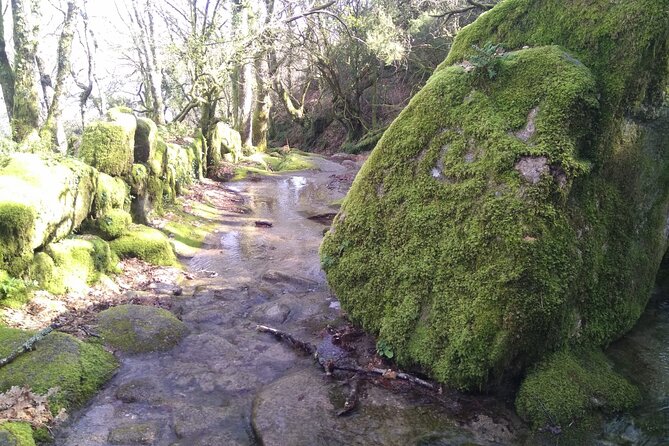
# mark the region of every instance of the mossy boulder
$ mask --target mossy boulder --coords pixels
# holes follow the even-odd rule
[[[243,155],[242,148],[241,138],[240,134],[225,122],[218,122],[215,127],[210,138],[211,142],[208,152],[208,166],[216,166],[224,159],[229,162],[236,162]]]
[[[129,209],[130,199],[130,189],[128,185],[123,179],[100,173],[98,179],[93,206],[91,214],[94,219],[106,214],[113,209]]]
[[[61,294],[67,291],[81,290],[100,279],[101,275],[107,272],[115,271],[117,258],[113,256],[109,244],[97,236],[85,235],[66,239],[48,246],[45,251],[53,261],[54,268],[50,272],[50,262],[44,259],[34,263],[33,273],[37,275],[33,278],[51,293]]]
[[[134,138],[136,127],[136,119],[132,114],[124,113],[113,113],[113,121],[97,121],[87,125],[84,129],[81,145],[79,151],[79,157],[85,162],[103,172],[113,176],[124,176],[130,173],[134,158]]]
[[[185,147],[175,144],[168,144],[167,155],[168,165],[172,170],[174,189],[175,196],[183,193],[184,187],[192,184],[194,177],[194,172],[192,158],[189,147]]]
[[[140,225],[132,225],[129,229],[128,233],[110,242],[111,250],[121,258],[135,257],[155,265],[172,266],[177,265],[177,261],[171,245],[168,238],[160,231],[156,229]]]
[[[158,137],[158,130],[156,124],[151,119],[140,117],[137,120],[137,124],[134,141],[134,161],[137,163],[145,163],[154,158],[155,153],[156,141]]]
[[[96,189],[98,172],[91,167],[72,158],[49,155],[39,155],[23,153],[16,153],[3,157],[0,163],[0,268],[4,268],[14,275],[19,275],[31,260],[33,250],[64,237],[79,226],[90,212]]]
[[[605,345],[631,329],[647,303],[656,272],[667,245],[666,223],[669,206],[669,139],[662,137],[669,114],[662,113],[659,94],[666,82],[669,33],[667,1],[610,2],[606,0],[586,2],[547,0],[506,0],[459,34],[448,58],[385,133],[359,173],[321,248],[321,260],[329,282],[350,317],[378,335],[402,366],[419,366],[437,380],[462,389],[488,388],[523,373],[524,369],[564,346],[591,349]],[[490,55],[496,76],[481,75],[486,65],[463,60],[477,53],[470,45],[489,42],[506,44],[507,53]],[[625,118],[643,110],[643,120]]]
[[[5,422],[0,424],[0,446],[35,446],[31,425],[23,422]]]
[[[184,324],[168,311],[157,307],[134,305],[122,305],[102,311],[98,316],[98,330],[105,343],[118,350],[128,353],[139,353],[169,350],[179,343],[188,331]]]
[[[98,235],[105,240],[113,240],[127,233],[129,228],[132,223],[132,217],[127,211],[120,209],[113,209],[94,221],[94,227]]]
[[[534,367],[520,387],[516,401],[516,407],[519,415],[533,423],[534,428],[544,428],[548,426],[567,426],[571,423],[586,417],[595,410],[601,410],[607,413],[617,412],[634,407],[642,399],[639,390],[614,371],[612,365],[601,351],[576,351],[562,350],[551,355]]]
[[[61,408],[73,408],[82,406],[113,374],[117,366],[117,360],[100,346],[83,342],[69,335],[61,333],[53,333],[36,343],[34,350],[23,354],[9,364],[0,368],[0,391],[4,392],[13,386],[28,386],[34,393],[45,394],[51,388],[59,388],[58,392],[50,398],[52,410],[56,412]],[[34,332],[0,327],[0,357],[6,357],[34,334]]]

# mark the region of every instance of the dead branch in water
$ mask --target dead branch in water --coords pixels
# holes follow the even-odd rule
[[[286,342],[294,348],[298,349],[308,354],[312,354],[321,367],[323,368],[327,375],[331,375],[333,370],[345,371],[363,375],[378,375],[387,379],[400,379],[411,383],[437,392],[441,391],[440,387],[435,384],[404,372],[390,369],[384,369],[372,367],[367,368],[338,365],[335,361],[323,358],[318,354],[316,346],[307,342],[303,341],[288,333],[263,325],[257,325],[256,330],[260,332],[271,333],[278,339]]]

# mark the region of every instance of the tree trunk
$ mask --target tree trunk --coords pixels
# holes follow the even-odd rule
[[[270,122],[270,115],[272,104],[270,93],[270,79],[269,66],[266,55],[263,55],[256,60],[257,83],[258,89],[258,103],[255,111],[253,127],[254,136],[253,140],[258,151],[265,152],[267,149],[267,138]]]
[[[14,94],[14,85],[15,81],[14,76],[14,72],[11,66],[6,50],[6,44],[4,36],[4,17],[0,14],[0,88],[1,88],[6,109],[10,122],[13,114]],[[0,0],[0,12],[5,9],[2,0]]]
[[[239,55],[240,59],[236,70],[238,73],[238,95],[239,107],[238,112],[237,127],[242,139],[242,145],[247,148],[253,146],[253,107],[254,103],[253,92],[253,86],[255,79],[253,73],[253,64],[247,54],[244,53]],[[235,0],[236,30],[236,35],[241,41],[249,37],[250,26],[249,21],[249,4],[244,0]]]
[[[39,129],[39,101],[35,83],[36,72],[35,65],[37,42],[30,24],[31,14],[24,0],[11,0],[13,21],[15,57],[15,90],[11,125],[13,139],[17,142],[21,142]]]
[[[56,80],[53,86],[53,95],[43,130],[43,137],[50,138],[53,144],[62,149],[67,147],[66,141],[59,140],[59,134],[60,120],[62,112],[61,105],[61,99],[64,93],[64,86],[66,79],[70,74],[72,45],[76,23],[77,21],[78,9],[74,1],[69,1],[67,5],[67,11],[61,35],[58,43]]]

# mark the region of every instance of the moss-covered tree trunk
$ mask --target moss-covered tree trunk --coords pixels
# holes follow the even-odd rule
[[[13,111],[11,123],[13,139],[17,142],[22,142],[30,135],[37,132],[39,125],[39,101],[35,83],[36,76],[35,61],[37,46],[36,37],[31,22],[32,17],[27,0],[11,0],[13,23],[13,32],[15,56],[14,71],[15,77]]]
[[[56,77],[52,99],[42,133],[42,137],[50,140],[54,146],[62,149],[66,149],[66,141],[59,139],[59,128],[63,129],[60,120],[62,113],[62,108],[61,101],[64,94],[65,81],[70,74],[71,62],[72,44],[79,10],[74,1],[69,1],[67,5],[67,10],[61,34],[58,45]]]
[[[263,152],[267,150],[269,126],[270,126],[270,115],[272,106],[272,102],[270,94],[270,80],[269,65],[266,57],[263,53],[256,61],[257,82],[258,90],[258,103],[254,112],[254,121],[252,126],[253,132],[253,142],[257,150]]]
[[[11,121],[13,112],[14,94],[14,85],[15,81],[14,77],[14,73],[7,54],[5,37],[4,16],[0,15],[0,88],[2,89],[3,97],[8,117]],[[4,11],[4,7],[7,3],[0,0],[0,11]]]

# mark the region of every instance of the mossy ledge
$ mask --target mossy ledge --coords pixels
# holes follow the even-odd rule
[[[462,389],[490,389],[564,348],[590,352],[620,337],[633,326],[647,303],[658,266],[667,246],[666,220],[669,207],[669,142],[657,134],[668,123],[659,98],[666,85],[669,32],[668,1],[612,2],[608,1],[506,0],[459,34],[447,59],[384,134],[357,177],[321,247],[321,259],[328,281],[352,319],[376,334],[392,349],[401,366],[417,366],[438,380]],[[478,75],[480,69],[466,61],[478,46],[490,41],[511,50],[497,58],[497,73],[493,79]],[[560,353],[546,367],[560,366]],[[611,411],[628,405],[612,404]],[[534,411],[526,412],[534,424]]]
[[[155,265],[168,266],[176,266],[178,263],[171,244],[166,236],[159,230],[140,225],[132,225],[126,234],[110,242],[111,249],[118,257],[123,258],[134,257]]]

